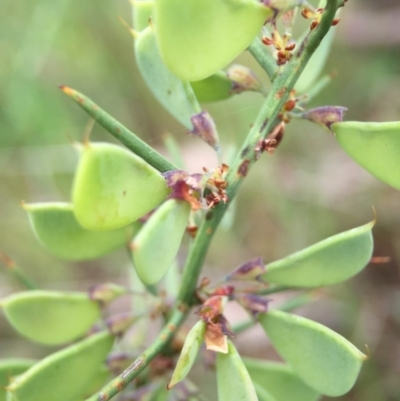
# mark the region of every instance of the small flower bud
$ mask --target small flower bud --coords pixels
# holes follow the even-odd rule
[[[138,320],[138,316],[134,315],[130,313],[121,313],[112,316],[108,318],[105,322],[108,329],[111,334],[116,335],[121,335],[134,323]]]
[[[219,151],[219,140],[217,130],[214,121],[211,116],[207,111],[204,111],[191,117],[191,121],[193,125],[193,130],[189,132],[191,134],[200,138],[213,148],[214,150]]]
[[[347,108],[339,106],[324,106],[311,109],[301,114],[301,117],[317,124],[324,128],[326,128],[332,132],[331,127],[333,123],[340,122],[343,120],[344,113],[347,111]]]
[[[265,313],[268,309],[268,304],[270,301],[257,295],[253,294],[239,294],[235,296],[235,300],[245,309],[248,311],[255,317],[260,313]]]
[[[92,286],[89,290],[89,299],[100,302],[103,306],[107,305],[117,298],[127,293],[127,289],[121,286],[111,283],[106,283],[98,285]]]
[[[263,91],[263,87],[262,83],[254,73],[248,68],[244,66],[235,64],[228,69],[226,73],[227,77],[233,82],[231,93],[240,93],[246,91],[256,91],[261,92]]]
[[[262,258],[255,258],[241,265],[235,269],[229,274],[225,277],[225,281],[226,280],[254,281],[252,280],[260,281],[261,275],[265,273],[265,267]]]

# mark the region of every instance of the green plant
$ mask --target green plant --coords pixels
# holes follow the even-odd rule
[[[38,239],[49,251],[62,258],[80,260],[98,257],[116,248],[127,245],[144,288],[135,276],[129,289],[107,284],[93,288],[89,293],[62,293],[39,290],[10,262],[11,269],[30,290],[2,299],[1,305],[10,324],[24,336],[40,343],[61,345],[81,338],[100,317],[101,309],[120,295],[132,293],[136,301],[133,315],[112,316],[101,325],[101,332],[54,353],[31,367],[32,361],[4,361],[0,367],[1,379],[7,390],[0,397],[21,401],[44,399],[66,401],[111,399],[137,378],[131,399],[165,400],[203,398],[189,381],[184,380],[195,360],[203,342],[216,353],[218,400],[293,400],[315,400],[322,394],[338,396],[347,392],[354,384],[365,356],[344,338],[318,323],[280,311],[267,311],[266,295],[292,288],[308,289],[342,282],[362,270],[370,260],[372,252],[372,222],[329,238],[286,258],[265,265],[259,257],[248,261],[215,284],[199,279],[208,248],[219,224],[251,168],[264,152],[274,152],[282,139],[285,125],[295,118],[308,119],[334,132],[340,145],[367,170],[395,188],[400,188],[400,174],[398,164],[398,123],[342,122],[343,107],[322,107],[306,110],[308,101],[324,86],[326,79],[315,81],[328,51],[332,35],[331,26],[344,2],[329,0],[317,11],[303,1],[212,0],[157,0],[135,2],[135,51],[139,69],[153,94],[181,124],[216,150],[221,160],[221,167],[199,174],[190,174],[181,169],[179,157],[172,163],[142,141],[85,96],[67,86],[61,89],[131,151],[110,144],[85,142],[77,146],[80,156],[70,204],[50,203],[24,205]],[[254,90],[265,94],[264,103],[236,158],[224,165],[215,125],[210,115],[201,109],[199,102],[221,100],[245,90]],[[150,312],[162,315],[166,324],[155,340],[143,353],[138,353],[144,342],[135,344],[130,355],[109,355],[107,367],[120,362],[123,371],[105,386],[110,372],[101,364],[111,351],[113,336],[120,336],[132,325],[139,327]],[[242,360],[230,338],[258,320],[287,365]],[[268,74],[272,83],[269,91],[245,66],[231,66],[226,73],[220,71],[247,47]],[[251,315],[252,320],[230,330],[223,313],[226,300],[238,301]],[[291,23],[298,6],[305,16],[312,18],[311,26],[295,46],[290,40]],[[173,263],[186,230],[193,235],[181,279]],[[156,285],[165,274],[177,293],[172,306],[163,299]],[[200,319],[185,337],[185,343],[178,345],[181,325],[196,306]],[[266,33],[262,43],[257,36],[265,20],[272,23],[273,35]],[[282,15],[285,34],[281,38],[275,26]],[[311,299],[300,294],[289,309]],[[168,373],[169,364],[180,353],[175,372]],[[278,52],[272,56],[266,45],[273,45]],[[171,154],[175,153],[176,143],[170,142]],[[150,300],[144,307],[139,305],[144,298]],[[150,15],[155,17],[148,28],[147,20]],[[151,361],[159,362],[157,367],[150,368]],[[136,294],[145,289],[150,295]],[[168,363],[164,370],[162,356]]]

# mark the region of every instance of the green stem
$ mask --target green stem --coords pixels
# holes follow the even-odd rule
[[[161,172],[164,172],[177,169],[174,165],[123,125],[116,120],[96,104],[90,99],[81,93],[65,86],[59,87],[69,96],[76,101],[78,105],[84,109],[90,116],[107,130],[111,134],[133,152],[142,158],[148,163]]]
[[[274,58],[267,48],[257,36],[252,43],[248,48],[249,53],[250,52],[260,65],[264,69],[268,75],[272,83],[279,69]]]
[[[330,0],[319,24],[305,39],[290,61],[278,76],[274,80],[269,94],[266,98],[256,119],[236,159],[230,167],[226,179],[228,184],[226,192],[231,203],[245,177],[258,158],[258,154],[255,150],[259,143],[273,128],[277,117],[295,84],[312,55],[330,28],[338,6],[335,0]],[[183,303],[194,304],[193,296],[205,257],[218,225],[227,209],[227,205],[221,202],[212,211],[208,212],[206,218],[200,227],[191,246],[184,271],[178,300]]]
[[[257,61],[260,65],[265,71],[268,75],[272,83],[276,75],[280,68],[276,65],[276,61],[273,56],[268,49],[261,40],[260,38],[255,38],[252,43],[247,49]]]
[[[334,0],[330,0],[319,25],[307,36],[297,52],[288,64],[274,80],[270,93],[265,100],[256,120],[237,158],[231,166],[226,179],[228,184],[227,191],[228,199],[232,201],[246,175],[257,159],[257,154],[254,149],[258,144],[273,128],[277,117],[288,97],[290,92],[311,56],[318,46],[330,27],[338,6]],[[142,371],[155,356],[167,345],[187,316],[190,306],[195,304],[194,293],[204,260],[213,236],[228,206],[221,202],[212,210],[208,212],[206,218],[199,228],[196,237],[191,246],[184,270],[180,291],[171,316],[167,323],[151,346],[131,365],[125,371],[103,388],[101,392],[86,401],[107,401],[119,392]],[[265,59],[261,53],[256,57],[260,64]]]
[[[127,368],[118,376],[109,383],[98,393],[86,400],[87,401],[107,401],[120,392],[148,366],[148,365],[164,348],[174,336],[186,317],[187,313],[186,309],[177,305],[173,311],[168,322],[161,331],[153,343]]]

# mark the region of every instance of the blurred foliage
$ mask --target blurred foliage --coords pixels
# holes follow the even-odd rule
[[[34,239],[25,213],[19,206],[19,201],[69,200],[76,157],[71,141],[80,139],[89,118],[57,89],[61,83],[83,92],[152,145],[162,149],[162,137],[168,130],[180,142],[189,171],[198,172],[202,166],[214,167],[217,162],[212,152],[196,139],[187,137],[185,130],[161,108],[146,88],[135,65],[131,37],[118,20],[118,16],[130,22],[132,9],[127,1],[37,0],[21,4],[12,0],[3,0],[0,30],[0,51],[2,61],[0,69],[0,186],[0,250],[12,258],[45,288],[78,290],[103,281],[123,282],[130,264],[127,255],[121,250],[105,258],[85,263],[66,263],[46,254]],[[371,355],[356,386],[349,394],[337,399],[351,401],[394,401],[400,399],[400,278],[400,193],[370,176],[344,154],[331,136],[306,121],[294,121],[288,128],[282,144],[274,155],[264,155],[244,184],[236,205],[237,218],[232,229],[219,231],[209,254],[204,274],[214,278],[248,259],[261,255],[267,262],[334,234],[370,221],[375,207],[379,218],[374,233],[376,246],[374,256],[390,256],[390,263],[373,264],[347,284],[323,290],[320,299],[302,312],[343,334],[361,349],[367,344]],[[340,22],[336,42],[324,72],[339,72],[332,83],[311,105],[340,105],[348,107],[347,120],[381,121],[400,120],[400,35],[396,34],[400,11],[397,1],[380,2],[353,0],[347,3]],[[260,94],[248,93],[220,103],[208,104],[204,107],[214,116],[228,157],[229,149],[239,147],[262,100]],[[49,349],[21,341],[0,316],[0,356],[42,357]],[[276,357],[261,334],[256,330],[237,339],[239,348],[251,355]],[[19,288],[2,267],[0,273],[0,296],[4,296]],[[266,81],[266,76],[247,52],[239,60],[249,65]],[[92,140],[114,141],[101,127],[94,126]],[[198,383],[204,387],[211,376],[199,368]]]

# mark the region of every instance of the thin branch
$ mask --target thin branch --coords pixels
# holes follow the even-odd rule
[[[228,184],[227,191],[229,202],[233,200],[243,180],[258,158],[258,154],[255,150],[259,142],[273,129],[276,119],[295,84],[312,55],[319,45],[331,26],[338,6],[335,0],[330,0],[318,26],[306,37],[296,53],[278,76],[274,80],[269,94],[266,98],[256,119],[236,159],[230,167],[226,180]],[[178,298],[179,302],[191,304],[195,302],[194,293],[204,260],[214,234],[228,206],[221,202],[212,210],[208,212],[207,217],[200,226],[190,249],[183,275],[180,292]],[[262,60],[257,60],[261,64]]]
[[[249,51],[268,75],[272,83],[279,69],[277,65],[276,61],[273,56],[268,49],[257,36],[252,43],[248,48]]]
[[[273,127],[278,115],[305,66],[325,35],[329,30],[338,6],[335,0],[330,0],[319,25],[306,38],[295,55],[279,75],[275,78],[271,89],[238,156],[230,168],[227,178],[228,186],[226,191],[230,201],[234,198],[244,178],[257,159],[255,149],[260,139],[264,138]],[[187,316],[190,306],[195,304],[194,294],[204,260],[213,236],[228,206],[221,202],[213,210],[209,211],[207,217],[201,225],[191,246],[184,270],[180,291],[171,316],[167,323],[158,336],[155,342],[131,365],[125,371],[112,381],[97,394],[86,401],[107,401],[117,394],[131,381],[136,378],[139,374],[162,349],[167,345]]]
[[[84,109],[87,113],[101,125],[111,134],[129,149],[142,158],[148,163],[161,172],[164,172],[177,169],[174,165],[123,125],[102,109],[90,99],[81,93],[75,90],[65,86],[61,86],[62,91],[76,101],[78,105]]]
[[[154,342],[127,368],[118,376],[109,383],[98,393],[90,397],[85,401],[107,401],[120,392],[146,368],[149,364],[164,348],[174,336],[186,317],[187,313],[187,309],[181,305],[174,309],[168,322],[161,331]]]

